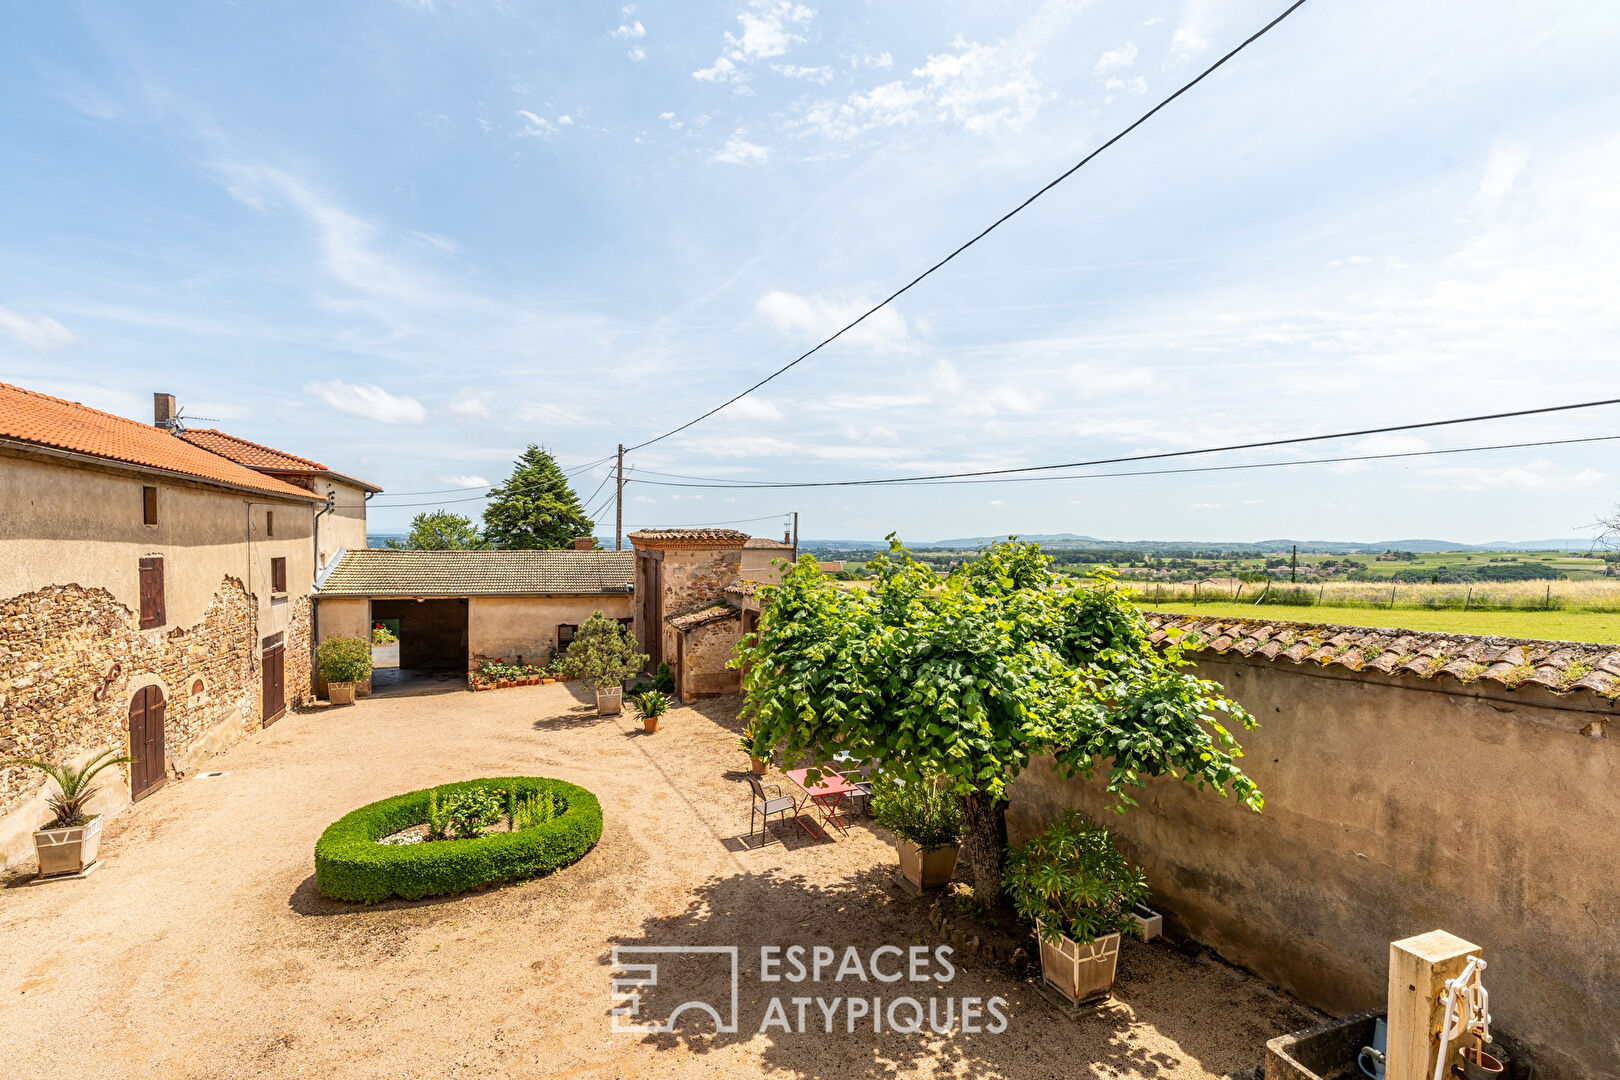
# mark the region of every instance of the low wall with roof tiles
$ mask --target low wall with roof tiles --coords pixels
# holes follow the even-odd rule
[[[1127,854],[1145,868],[1167,925],[1332,1013],[1348,1014],[1384,1003],[1389,942],[1441,927],[1483,946],[1495,1022],[1530,1046],[1541,1079],[1620,1074],[1620,1041],[1612,1021],[1620,994],[1620,862],[1614,833],[1620,817],[1620,750],[1613,736],[1620,654],[1603,646],[1477,638],[1341,627],[1152,616],[1157,638],[1186,643],[1200,675],[1219,681],[1259,719],[1259,728],[1238,734],[1245,751],[1241,764],[1266,794],[1261,815],[1183,783],[1155,780],[1137,795],[1140,806],[1116,817],[1099,783],[1060,778],[1045,760],[1033,763],[1013,786],[1008,831],[1016,844],[1068,807],[1078,807],[1114,830]]]

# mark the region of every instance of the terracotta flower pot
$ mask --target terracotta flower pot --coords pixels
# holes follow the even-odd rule
[[[1074,1005],[1108,996],[1116,975],[1121,935],[1115,932],[1099,937],[1086,945],[1060,934],[1052,943],[1041,938],[1040,951],[1043,980]]]
[[[755,757],[750,757],[750,768],[751,772],[757,775],[765,775],[768,771],[768,761]]]
[[[99,815],[82,826],[38,830],[33,834],[39,865],[38,877],[42,878],[80,873],[96,862],[101,832],[102,819]]]
[[[959,850],[958,845],[948,845],[924,850],[911,841],[897,838],[896,843],[902,873],[912,884],[925,891],[941,888],[949,884],[953,876]]]
[[[647,733],[657,733],[659,726],[660,716],[643,716],[644,730]]]

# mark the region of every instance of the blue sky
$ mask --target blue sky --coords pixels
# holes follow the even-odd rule
[[[557,4],[375,0],[350,4],[7,3],[0,43],[0,378],[147,420],[152,390],[175,392],[189,413],[406,493],[494,482],[529,441],[580,465],[689,419],[781,364],[995,218],[1282,9],[1282,2],[820,3]],[[760,479],[835,479],[1140,453],[1616,395],[1620,216],[1620,7],[1610,3],[1311,2],[1273,34],[860,331],[709,422],[632,456],[644,482],[655,472]],[[800,511],[805,536],[930,538],[1015,531],[1196,539],[1443,537],[1470,541],[1572,535],[1614,501],[1620,443],[1411,462],[1191,476],[901,489],[733,492],[630,485],[628,525],[724,522]],[[1620,432],[1620,409],[1347,444],[1369,452]],[[477,492],[376,499],[373,529],[401,529],[421,503]]]

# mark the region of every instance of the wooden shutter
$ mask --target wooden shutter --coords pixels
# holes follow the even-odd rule
[[[145,525],[153,526],[158,524],[158,489],[154,486],[143,486],[142,490],[143,496],[143,520]]]
[[[139,563],[140,629],[147,629],[163,626],[166,621],[164,597],[164,580],[163,559],[159,557],[141,558]]]
[[[271,582],[272,592],[279,593],[287,592],[286,557],[278,557],[271,560]]]

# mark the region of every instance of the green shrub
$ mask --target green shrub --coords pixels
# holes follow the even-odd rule
[[[353,683],[365,681],[372,673],[371,645],[362,638],[331,637],[321,643],[317,651],[318,674],[328,683]]]
[[[554,797],[548,792],[533,792],[520,797],[514,792],[509,792],[508,797],[508,824],[510,829],[515,830],[530,828],[552,820],[558,813]]]
[[[1004,886],[1021,916],[1041,926],[1041,936],[1050,940],[1061,934],[1083,944],[1126,926],[1132,906],[1145,900],[1149,891],[1144,874],[1125,860],[1106,831],[1071,810],[1024,846],[1009,851],[1004,872]]]
[[[647,662],[648,656],[636,652],[635,641],[615,620],[609,619],[600,612],[595,612],[579,629],[564,655],[562,667],[567,679],[581,679],[594,689],[622,685],[625,679],[636,673]]]
[[[559,780],[531,777],[505,777],[467,781],[404,794],[363,806],[327,827],[315,846],[316,885],[323,896],[372,904],[396,896],[407,899],[451,895],[484,886],[542,876],[577,861],[599,841],[603,826],[601,806],[595,796],[585,789]],[[535,796],[550,799],[556,815],[532,827],[463,839],[400,845],[379,844],[377,840],[428,821],[432,802],[444,808],[459,794],[480,791],[503,791],[519,801]]]
[[[656,718],[665,714],[670,706],[670,699],[664,694],[656,690],[649,690],[634,697],[634,702],[642,718]]]
[[[675,688],[673,674],[667,663],[660,661],[655,671],[653,681],[653,688],[664,694],[673,693]]]
[[[925,850],[958,844],[962,835],[963,809],[960,797],[936,783],[905,784],[881,778],[874,784],[871,810],[873,819],[879,826]]]

